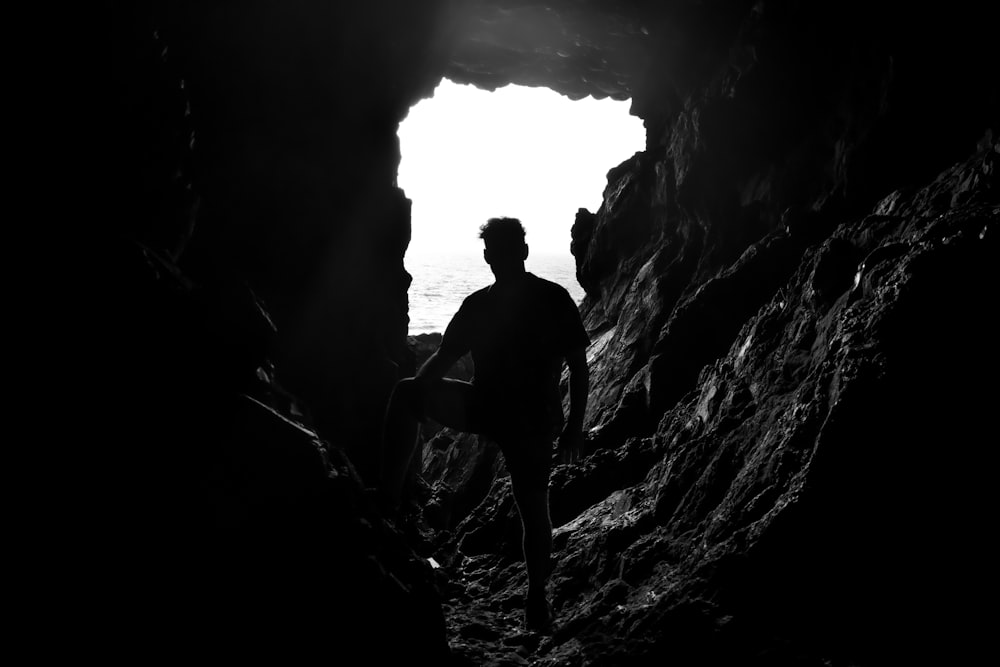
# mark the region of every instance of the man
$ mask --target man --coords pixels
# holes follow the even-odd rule
[[[396,507],[417,442],[418,422],[430,417],[445,426],[490,437],[499,444],[510,474],[513,493],[523,527],[523,551],[529,580],[524,619],[528,630],[546,630],[551,623],[551,613],[546,592],[552,544],[552,528],[547,499],[553,439],[558,434],[558,448],[564,461],[579,455],[588,390],[588,372],[585,353],[589,340],[575,305],[565,288],[527,272],[524,263],[529,253],[522,224],[515,218],[491,218],[479,231],[485,245],[484,256],[495,277],[495,283],[468,296],[445,331],[440,347],[411,378],[402,379],[396,386],[386,415],[382,475],[382,494],[391,507]],[[444,378],[444,373],[464,354],[471,351],[476,375],[471,383]],[[558,383],[564,359],[570,369],[570,415],[564,422]]]

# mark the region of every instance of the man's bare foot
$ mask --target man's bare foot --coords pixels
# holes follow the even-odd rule
[[[525,629],[530,632],[535,632],[546,633],[550,631],[552,626],[552,614],[551,605],[545,595],[529,595],[526,602],[524,619],[525,623]]]

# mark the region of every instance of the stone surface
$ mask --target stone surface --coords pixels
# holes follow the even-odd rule
[[[627,6],[619,7],[612,3],[584,6],[571,2],[530,3],[529,2],[456,3],[447,15],[448,25],[456,39],[444,75],[460,83],[471,83],[490,90],[512,83],[520,85],[549,87],[575,100],[588,96],[627,100],[647,57],[648,30]]]
[[[82,58],[102,117],[85,131],[98,139],[86,229],[97,228],[85,271],[66,281],[88,299],[84,325],[98,340],[78,355],[90,366],[71,401],[86,418],[70,440],[112,479],[78,474],[101,500],[93,509],[66,502],[84,525],[58,567],[112,611],[110,619],[81,612],[74,625],[129,652],[206,645],[251,655],[269,635],[281,646],[315,647],[347,662],[453,664],[870,664],[969,661],[991,634],[976,610],[988,599],[996,361],[991,333],[997,251],[998,92],[991,26],[978,2],[947,5],[709,1],[325,3],[293,2],[152,3],[107,17],[91,40],[99,56]],[[552,636],[525,635],[517,624],[525,585],[516,514],[498,459],[483,448],[476,464],[452,455],[470,449],[452,440],[429,463],[441,485],[418,487],[429,514],[386,523],[367,502],[386,400],[394,382],[416,366],[405,336],[409,202],[393,183],[399,159],[396,124],[445,75],[490,89],[509,82],[545,85],[571,96],[628,97],[647,130],[647,149],[611,169],[602,208],[577,215],[573,244],[593,343],[587,458],[552,475],[557,563],[551,586],[559,621]]]
[[[959,193],[997,157],[995,141],[904,201],[892,197],[874,207],[879,212],[893,202],[912,215],[890,216],[875,213],[838,225],[827,240],[807,248],[787,279],[739,329],[725,352],[702,369],[692,391],[665,412],[650,439],[631,439],[618,450],[601,449],[576,466],[557,468],[551,485],[557,559],[551,587],[560,621],[554,634],[534,649],[534,664],[645,664],[655,658],[697,664],[752,660],[815,664],[830,660],[885,662],[926,652],[963,652],[944,638],[972,632],[979,622],[967,596],[986,571],[986,537],[975,537],[959,553],[932,535],[937,528],[971,536],[988,500],[989,472],[968,469],[965,456],[978,452],[995,392],[973,390],[977,374],[997,371],[996,357],[983,366],[988,340],[989,259],[995,252],[1000,206],[985,187],[968,198],[980,201],[926,216],[918,206],[937,192]],[[462,551],[496,559],[482,606],[523,594],[523,572],[519,570],[512,510],[501,499],[508,489],[498,485],[455,536],[475,543]],[[927,638],[912,644],[914,631]],[[480,544],[499,545],[484,553]]]

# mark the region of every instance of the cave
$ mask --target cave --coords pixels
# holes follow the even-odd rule
[[[102,415],[88,446],[104,468],[88,490],[101,497],[69,556],[75,617],[67,623],[103,656],[319,656],[341,664],[720,665],[870,665],[927,660],[962,662],[989,649],[991,493],[997,358],[991,325],[996,283],[1000,98],[991,24],[978,4],[810,3],[791,0],[566,0],[183,2],[119,6],[96,30],[93,86],[103,113],[87,132],[98,136],[102,207],[85,274],[101,336],[89,352],[104,385],[115,388],[113,417],[99,392],[83,392],[74,401]],[[524,579],[509,489],[494,450],[458,436],[437,442],[412,488],[426,516],[409,532],[387,522],[365,495],[377,465],[382,416],[394,382],[413,373],[423,354],[406,339],[410,202],[396,186],[398,123],[445,78],[490,90],[509,84],[547,87],[570,98],[626,99],[647,130],[644,150],[609,169],[601,207],[577,212],[570,237],[591,345],[586,457],[551,475],[555,560],[551,584],[557,624],[549,636],[524,635],[516,623]]]

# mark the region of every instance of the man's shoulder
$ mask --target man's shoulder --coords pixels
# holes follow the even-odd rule
[[[465,297],[464,301],[471,301],[475,302],[484,299],[488,295],[490,288],[488,285],[471,293]]]
[[[484,297],[488,296],[488,287],[475,291],[464,298],[458,310],[453,316],[447,328],[441,345],[466,345],[472,332],[478,327],[483,318],[487,308]]]
[[[532,275],[532,278],[536,286],[535,293],[537,297],[536,305],[547,310],[551,315],[552,321],[557,328],[565,332],[570,332],[583,345],[590,344],[584,328],[578,307],[567,289],[560,284]]]
[[[464,298],[460,310],[464,310],[475,309],[484,305],[489,293],[489,287],[487,286],[473,292]]]
[[[538,293],[555,298],[569,297],[569,293],[567,289],[558,283],[542,278],[531,273],[527,273],[533,284],[533,287]]]

